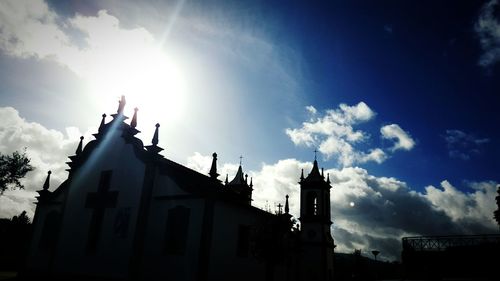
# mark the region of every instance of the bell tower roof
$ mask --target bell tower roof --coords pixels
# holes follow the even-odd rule
[[[242,169],[242,166],[240,165],[236,174],[234,178],[229,183],[229,185],[245,185],[246,183]]]
[[[313,167],[311,171],[308,176],[304,179],[305,182],[318,181],[324,181],[324,177],[321,174],[319,170],[317,160],[315,159],[313,163]]]

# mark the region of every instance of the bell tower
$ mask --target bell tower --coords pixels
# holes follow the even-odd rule
[[[304,178],[304,173],[302,172],[299,184],[301,189],[300,208],[301,235],[302,248],[304,252],[302,263],[302,273],[301,280],[333,280],[333,265],[334,243],[331,233],[330,194],[331,185],[328,174],[326,181],[323,172],[320,173],[317,161],[315,156],[312,170],[306,178]]]

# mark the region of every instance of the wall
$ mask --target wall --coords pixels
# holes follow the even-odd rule
[[[126,269],[129,265],[133,236],[132,231],[135,227],[139,199],[142,186],[145,168],[144,164],[137,159],[131,144],[127,144],[121,136],[122,130],[116,130],[108,133],[94,150],[87,160],[74,174],[69,190],[68,198],[65,209],[59,242],[56,249],[55,266],[55,272],[59,274],[70,274],[103,275],[115,277],[125,277],[128,273]],[[106,208],[103,217],[100,239],[95,253],[89,253],[86,249],[89,227],[93,210],[85,207],[86,199],[89,193],[97,191],[101,174],[105,170],[112,170],[111,185],[109,191],[119,191],[116,208]],[[115,233],[113,226],[118,213],[129,212],[128,228],[125,235]]]

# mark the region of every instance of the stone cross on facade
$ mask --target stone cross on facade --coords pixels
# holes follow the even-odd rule
[[[93,251],[96,249],[99,239],[101,231],[104,214],[106,208],[114,208],[116,205],[118,195],[118,191],[109,191],[110,187],[112,171],[108,170],[109,171],[102,171],[97,192],[89,192],[86,199],[85,208],[92,209],[92,215],[89,229],[87,247],[88,251]]]

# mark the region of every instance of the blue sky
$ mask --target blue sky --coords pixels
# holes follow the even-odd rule
[[[321,165],[339,177],[338,192],[346,188],[344,195],[332,195],[334,200],[360,200],[379,188],[396,192],[399,187],[409,190],[401,200],[426,200],[430,212],[445,213],[449,222],[459,226],[457,232],[469,233],[494,229],[492,220],[484,221],[494,205],[480,201],[494,193],[500,167],[498,106],[500,101],[500,26],[497,1],[332,1],[312,4],[301,1],[142,1],[38,1],[4,1],[0,10],[0,105],[3,118],[0,151],[6,153],[25,147],[38,169],[26,178],[27,191],[32,192],[42,185],[46,169],[53,169],[54,189],[64,178],[64,160],[75,150],[79,135],[85,135],[87,142],[99,124],[101,113],[114,113],[120,95],[126,95],[128,116],[138,106],[140,137],[149,144],[156,121],[161,123],[160,140],[165,156],[203,172],[209,164],[211,152],[217,151],[223,172],[233,173],[242,154],[244,166],[264,195],[256,195],[256,204],[262,206],[266,197],[276,201],[295,190],[300,168],[308,168],[317,148]],[[0,198],[18,206],[0,209],[0,216],[10,216],[25,207],[33,193],[12,193]],[[338,233],[357,235],[358,244],[341,242],[345,250],[375,243],[346,223],[340,223]],[[403,228],[389,234],[390,223],[380,236],[397,240],[402,234],[430,234],[429,228]],[[356,214],[360,224],[370,219],[350,209],[332,210],[332,216]],[[447,195],[458,201],[451,207]],[[465,209],[460,215],[448,210]],[[387,250],[395,252],[393,240]]]

